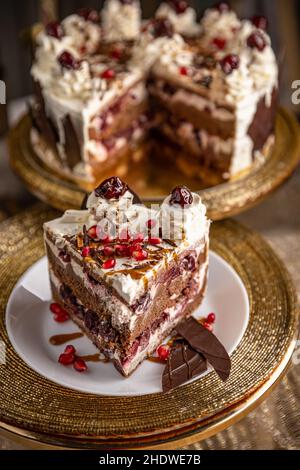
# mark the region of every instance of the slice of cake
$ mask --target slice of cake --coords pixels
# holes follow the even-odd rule
[[[209,232],[210,223],[205,214],[206,210],[199,196],[184,187],[176,187],[160,206],[147,208],[141,204],[137,196],[117,177],[112,177],[99,185],[87,200],[87,210],[68,211],[60,218],[44,224],[45,242],[53,297],[69,314],[72,319],[107,357],[113,360],[116,367],[126,377],[149,355],[155,350],[181,320],[189,316],[202,301],[207,281]]]

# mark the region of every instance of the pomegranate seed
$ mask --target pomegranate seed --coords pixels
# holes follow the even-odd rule
[[[64,353],[60,355],[58,361],[59,363],[66,366],[72,364],[73,364],[75,358],[74,354],[68,354]]]
[[[217,3],[214,8],[218,10],[220,13],[224,13],[229,11],[230,9],[230,7],[228,3],[223,1],[221,1]]]
[[[76,358],[73,365],[74,369],[78,372],[85,372],[88,368],[84,360],[80,358]]]
[[[134,242],[142,242],[144,239],[144,235],[142,233],[138,233],[134,235],[133,238]]]
[[[180,74],[184,76],[187,76],[189,73],[189,69],[187,67],[183,66],[182,65],[179,69]]]
[[[106,69],[103,73],[102,71],[101,78],[106,79],[113,79],[115,76],[115,71],[112,69]]]
[[[128,247],[126,245],[122,245],[119,244],[115,245],[115,249],[116,253],[120,256],[127,256],[128,252]]]
[[[148,243],[152,245],[157,245],[161,243],[163,241],[159,238],[152,237],[148,239]]]
[[[50,311],[54,314],[58,315],[65,310],[58,304],[56,303],[51,303],[50,306]]]
[[[113,247],[107,246],[108,247],[104,247],[103,251],[104,255],[108,257],[108,256],[112,256],[113,255],[115,251]]]
[[[123,241],[130,241],[131,237],[131,236],[128,230],[126,229],[122,229],[120,233],[119,239]]]
[[[263,16],[253,16],[251,20],[253,25],[257,27],[259,29],[265,30],[266,31],[268,27],[268,20]]]
[[[171,205],[179,205],[183,208],[192,204],[193,202],[193,197],[190,191],[187,187],[184,186],[180,187],[178,186],[173,189],[169,203]]]
[[[90,247],[85,247],[83,248],[81,253],[82,257],[86,258],[87,257],[90,255]]]
[[[150,229],[155,227],[156,225],[156,221],[154,219],[150,219],[146,222],[146,226]]]
[[[157,348],[157,353],[160,359],[165,360],[167,360],[169,356],[170,352],[170,348],[169,347],[165,345],[162,345]]]
[[[59,323],[63,323],[69,320],[69,316],[66,311],[65,313],[62,313],[54,315],[54,320]]]
[[[45,28],[46,32],[47,35],[53,37],[57,39],[61,39],[64,35],[63,27],[62,27],[61,23],[57,22],[58,21],[55,21],[48,23]]]
[[[116,261],[114,258],[113,259],[109,259],[103,263],[102,268],[103,269],[110,269],[115,267]]]
[[[123,53],[121,49],[120,48],[116,48],[111,51],[111,57],[116,60],[120,60],[122,56]]]
[[[121,179],[117,177],[111,177],[104,181],[96,188],[94,192],[96,197],[100,197],[106,199],[118,199],[125,194],[125,193],[127,189],[127,184],[123,183]]]
[[[203,324],[203,327],[207,329],[207,330],[211,332],[213,331],[213,327],[212,324],[205,321]]]
[[[128,252],[131,256],[136,251],[142,251],[142,249],[143,249],[141,244],[137,242],[138,243],[133,243],[132,245],[128,246]]]
[[[75,347],[72,345],[67,345],[64,351],[64,354],[73,355],[71,354],[75,355],[76,351]]]
[[[93,225],[95,226],[90,227],[87,232],[88,236],[93,239],[97,239],[98,235],[97,232],[97,225]]]
[[[257,30],[248,37],[247,42],[248,47],[257,49],[258,50],[261,52],[265,49],[266,45],[266,41],[262,33],[258,30]]]
[[[220,62],[223,72],[227,75],[229,75],[233,70],[238,68],[239,66],[239,58],[237,55],[233,54],[228,54],[230,55],[225,56]]]
[[[216,46],[219,50],[223,50],[225,48],[227,41],[225,39],[221,38],[214,38],[212,42],[214,46]]]
[[[142,261],[147,259],[148,255],[148,253],[144,250],[140,250],[142,251],[134,251],[132,254],[133,258],[137,261]]]
[[[214,313],[211,313],[207,316],[206,321],[207,323],[211,324],[215,322],[216,317]]]
[[[80,63],[70,52],[66,51],[64,51],[59,55],[58,59],[57,59],[61,66],[64,68],[71,70],[76,70],[80,67]]]

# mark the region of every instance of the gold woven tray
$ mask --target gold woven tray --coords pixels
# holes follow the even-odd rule
[[[214,220],[219,220],[241,212],[257,204],[282,184],[292,174],[300,160],[300,136],[298,123],[293,114],[282,108],[278,111],[276,126],[276,142],[273,151],[263,164],[253,167],[251,171],[238,179],[206,189],[199,188],[199,193],[207,207],[209,217]],[[73,183],[59,177],[43,165],[34,153],[30,141],[30,134],[31,122],[29,116],[24,116],[19,123],[11,132],[9,138],[9,145],[11,166],[21,178],[29,190],[41,200],[60,210],[64,210],[72,208],[79,208],[86,193]],[[162,188],[155,187],[156,178],[154,174],[150,179],[153,183],[153,197],[151,191],[151,185],[147,190],[147,195],[144,199],[145,203],[158,202],[162,198],[157,196],[157,191],[161,193]],[[185,180],[179,180],[177,174],[174,184],[185,183],[193,189],[198,189]],[[169,185],[172,176],[169,168],[163,172]]]
[[[28,211],[0,224],[0,338],[5,342],[7,349],[6,366],[0,366],[1,399],[0,404],[0,425],[5,432],[10,432],[19,437],[31,439],[35,445],[42,443],[58,446],[80,448],[173,448],[205,438],[228,426],[247,413],[259,403],[285,371],[295,345],[297,326],[296,296],[290,279],[283,265],[266,242],[258,235],[231,220],[212,224],[212,248],[233,266],[245,284],[250,300],[250,321],[242,342],[232,356],[232,374],[224,385],[213,372],[192,383],[179,388],[167,395],[159,394],[131,397],[96,396],[66,389],[40,376],[26,365],[13,350],[8,339],[4,323],[5,306],[10,293],[19,276],[44,253],[41,231],[41,223],[54,217],[56,213],[40,203]]]

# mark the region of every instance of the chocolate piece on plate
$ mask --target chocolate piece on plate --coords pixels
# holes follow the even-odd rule
[[[192,348],[202,354],[213,367],[221,379],[221,380],[226,381],[229,376],[231,368],[231,361],[229,356],[224,347],[216,337],[215,335],[201,325],[197,320],[191,317],[176,327],[176,331],[185,338]]]

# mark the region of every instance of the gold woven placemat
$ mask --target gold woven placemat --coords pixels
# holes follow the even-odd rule
[[[180,438],[184,426],[189,428],[189,433],[199,432],[202,426],[212,426],[217,415],[230,407],[230,413],[276,374],[277,369],[288,362],[294,344],[297,327],[296,300],[294,289],[285,269],[274,253],[261,237],[231,220],[212,225],[212,248],[234,267],[244,282],[250,298],[251,312],[249,326],[240,345],[233,355],[232,375],[224,386],[215,373],[211,373],[195,382],[184,386],[167,395],[160,394],[132,397],[100,397],[65,389],[43,378],[29,368],[16,354],[9,343],[4,324],[4,313],[7,300],[13,286],[21,274],[44,253],[40,227],[43,222],[54,217],[56,212],[39,204],[32,209],[0,224],[0,301],[1,313],[0,334],[7,347],[7,364],[0,367],[0,384],[1,390],[0,415],[3,426],[13,426],[19,433],[35,433],[40,440],[77,447],[89,445],[97,447],[106,445],[123,446],[155,445],[164,440]]]
[[[300,161],[300,140],[299,125],[293,114],[282,108],[278,111],[276,126],[276,143],[273,151],[263,164],[255,167],[245,176],[233,181],[206,189],[201,189],[199,193],[208,210],[209,217],[213,220],[218,220],[239,213],[261,201],[284,182],[294,171]],[[73,183],[68,182],[45,167],[36,156],[31,146],[30,137],[31,122],[29,116],[25,116],[11,132],[9,139],[10,162],[13,169],[21,178],[29,190],[41,200],[60,210],[64,210],[72,208],[80,208],[85,192]],[[152,198],[148,197],[143,200],[147,203],[157,202],[159,198],[154,198],[155,193]]]

